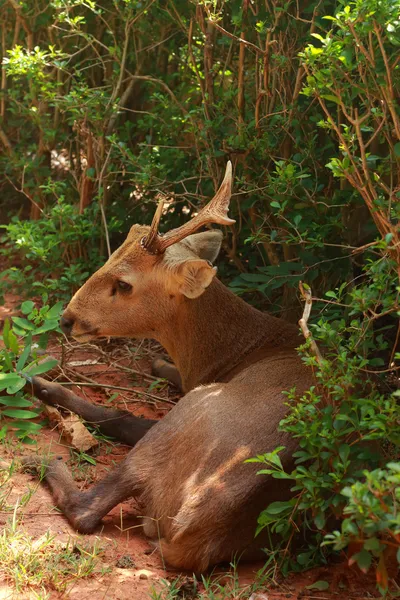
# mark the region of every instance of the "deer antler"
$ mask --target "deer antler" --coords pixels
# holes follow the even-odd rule
[[[192,219],[180,227],[172,230],[161,236],[158,232],[158,228],[162,213],[164,200],[160,200],[150,228],[149,234],[142,239],[142,246],[148,250],[151,254],[161,254],[170,246],[180,241],[193,233],[203,226],[209,223],[215,223],[223,225],[230,225],[236,222],[227,216],[231,194],[232,178],[232,163],[228,161],[224,178],[220,187],[213,199]]]

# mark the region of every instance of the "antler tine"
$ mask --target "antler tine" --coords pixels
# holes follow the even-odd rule
[[[230,225],[236,222],[227,216],[229,208],[229,204],[231,196],[232,176],[232,166],[231,161],[228,161],[224,178],[221,185],[213,199],[192,219],[180,227],[167,232],[162,238],[153,232],[153,223],[150,234],[147,236],[143,245],[152,252],[157,254],[162,253],[170,246],[180,241],[193,233],[203,226],[209,223],[215,223],[223,225]],[[158,209],[152,223],[156,220],[157,213],[162,211]]]
[[[159,237],[158,229],[162,214],[164,204],[164,200],[162,197],[159,202],[150,227],[150,231],[148,235],[143,238],[141,242],[142,247],[152,252],[154,246],[154,252],[158,254],[157,245],[157,240]]]

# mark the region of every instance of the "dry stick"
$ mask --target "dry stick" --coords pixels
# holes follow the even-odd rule
[[[222,33],[232,39],[238,42],[242,45],[246,46],[254,50],[258,53],[262,55],[266,52],[254,44],[248,41],[229,32],[222,27],[217,23],[211,19],[210,20],[210,21],[214,27],[220,31]],[[276,43],[276,41],[274,40],[269,43]]]
[[[309,319],[312,307],[312,292],[309,286],[305,287],[300,280],[299,285],[300,292],[305,302],[304,310],[302,317],[299,321],[299,325],[306,340],[310,340],[310,345],[318,363],[321,364],[323,360],[323,358],[311,333],[308,327],[308,319]]]
[[[99,197],[99,203],[102,219],[105,234],[105,238],[107,247],[108,257],[112,256],[111,255],[111,249],[109,236],[106,216],[105,214],[104,205],[105,193],[106,189],[103,182],[105,170],[108,165],[112,149],[112,145],[110,145],[108,152],[99,176],[99,192],[102,188],[102,198]]]
[[[3,145],[8,155],[11,155],[12,153],[12,146],[5,132],[1,126],[0,127],[0,141]]]
[[[396,337],[391,354],[391,356],[389,362],[389,367],[391,367],[392,363],[394,366],[394,358],[398,348],[398,345],[400,337],[400,323],[399,321]]]
[[[395,130],[397,138],[400,139],[400,123],[394,106],[395,102],[395,96],[392,78],[392,70],[387,57],[383,42],[381,37],[379,28],[377,25],[376,21],[374,21],[374,30],[377,37],[382,56],[385,66],[389,93],[388,106],[390,112],[392,117]]]
[[[28,50],[32,52],[33,46],[33,33],[27,21],[23,15],[22,7],[17,0],[8,0],[9,4],[14,8],[16,15],[17,20],[21,23],[26,33],[27,37],[27,42]]]
[[[85,382],[61,382],[58,384],[65,386],[84,386],[104,388],[130,392],[134,394],[143,395],[157,401],[164,402],[174,405],[176,404],[174,401],[164,398],[156,396],[148,392],[141,391],[131,388],[126,387],[107,384],[98,383],[83,375],[72,370],[67,368],[67,370],[73,373],[78,377],[85,380]]]
[[[159,378],[149,374],[119,364],[116,360],[112,360],[109,354],[105,352],[97,346],[95,346],[96,350],[103,356],[107,358],[109,362],[109,365],[114,366],[117,368],[126,372],[132,373],[141,377],[148,380],[155,381],[159,380]]]
[[[2,95],[0,103],[0,115],[3,119],[5,115],[5,96],[7,84],[7,70],[3,66],[1,77],[1,91]],[[6,53],[6,34],[5,25],[3,22],[2,33],[2,54],[4,59]]]
[[[117,84],[116,85],[109,101],[108,106],[113,104],[117,98],[120,92],[122,85],[124,77],[125,70],[127,59],[129,44],[130,28],[131,30],[132,23],[129,18],[125,25],[125,38],[124,43],[121,63],[120,68],[120,72]]]
[[[210,104],[213,104],[214,100],[213,62],[213,50],[214,44],[213,39],[216,31],[210,21],[205,23],[204,11],[203,7],[199,4],[196,9],[196,19],[201,30],[204,36],[204,54],[203,58],[204,64],[204,71],[205,87],[208,97],[207,99]]]
[[[241,135],[244,121],[245,100],[244,87],[244,72],[245,50],[245,45],[242,43],[239,47],[238,77],[238,94],[237,98],[239,129],[239,135]],[[243,41],[245,41],[245,27],[244,23],[247,12],[247,4],[246,0],[244,0],[242,9],[243,11],[243,26],[242,31],[239,38]]]

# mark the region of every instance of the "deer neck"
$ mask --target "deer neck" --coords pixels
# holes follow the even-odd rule
[[[257,310],[232,293],[219,280],[215,280],[198,299],[192,300],[183,297],[176,315],[163,325],[163,330],[159,332],[158,340],[166,349],[180,373],[185,393],[199,385],[221,380],[222,377],[254,351],[266,347],[271,347],[271,350],[281,347],[292,348],[299,344],[298,334],[295,326]]]

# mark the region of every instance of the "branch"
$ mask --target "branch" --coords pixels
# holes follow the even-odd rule
[[[311,288],[307,285],[306,287],[300,280],[299,285],[300,292],[305,302],[304,310],[302,317],[299,321],[299,325],[306,340],[310,340],[310,345],[318,363],[321,364],[323,360],[323,358],[314,339],[308,327],[308,320],[310,316],[312,307],[312,293]]]

